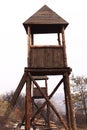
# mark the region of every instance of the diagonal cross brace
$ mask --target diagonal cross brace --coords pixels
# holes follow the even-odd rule
[[[57,85],[49,96],[48,98],[51,99],[51,98],[59,87],[63,81],[64,78],[63,77]],[[43,107],[45,107],[45,106],[47,102],[45,101],[36,112],[32,118],[31,121],[33,121],[36,115],[40,112]]]
[[[47,102],[45,101],[37,110],[31,119],[31,123],[33,121],[36,115],[40,112],[42,108],[44,108]],[[64,79],[63,77],[58,84],[56,86],[52,92],[49,96],[48,98],[51,99],[51,98],[59,87],[62,83]],[[25,119],[25,114],[22,122],[23,123]]]
[[[44,114],[41,112],[41,116],[43,117],[46,122],[47,122],[47,120]],[[38,111],[39,108],[38,105],[33,101],[34,105]]]
[[[37,83],[33,78],[31,74],[29,72],[28,75],[31,81],[33,81],[33,82],[36,86],[40,92],[46,100],[55,113],[60,120],[66,130],[70,130],[69,129],[63,118],[61,116],[57,111],[53,105],[49,100],[49,98],[45,95],[44,94],[41,89],[39,85]]]
[[[22,77],[16,90],[15,91],[11,101],[4,115],[5,116],[5,120],[7,120],[11,112],[11,111],[15,105],[19,95],[26,81],[27,73],[24,73]]]

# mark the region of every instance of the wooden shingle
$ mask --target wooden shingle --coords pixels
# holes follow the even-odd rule
[[[27,27],[30,26],[31,26],[31,29],[32,33],[44,33],[47,32],[45,33],[53,32],[51,33],[58,32],[58,28],[60,31],[61,26],[64,26],[66,29],[66,27],[68,24],[68,22],[66,21],[61,17],[57,14],[51,9],[46,5],[43,6],[43,7],[39,9],[39,10],[28,19],[23,23],[24,26],[27,33]],[[47,31],[48,30],[50,31]]]

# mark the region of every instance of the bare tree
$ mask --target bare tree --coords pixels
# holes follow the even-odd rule
[[[15,107],[19,108],[20,110],[24,111],[25,107],[24,109],[25,99],[25,95],[24,94],[20,94],[15,105]],[[12,98],[14,94],[14,92],[12,91],[10,92],[9,92],[3,95],[3,100],[8,102],[9,103],[10,103]]]
[[[80,113],[81,115],[81,112],[84,116],[85,114],[86,124],[87,126],[87,78],[83,76],[78,76],[76,77],[72,76],[71,81],[72,91],[72,95],[74,103],[74,105],[76,109],[76,111]]]

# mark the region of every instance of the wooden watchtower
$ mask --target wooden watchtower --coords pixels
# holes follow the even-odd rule
[[[30,92],[31,86],[31,80],[37,87],[37,88],[44,97],[46,100],[47,104],[51,107],[58,117],[64,126],[66,130],[76,130],[75,123],[74,115],[72,106],[70,90],[69,77],[70,71],[71,73],[71,68],[68,67],[67,62],[66,47],[65,40],[65,36],[64,31],[66,28],[68,24],[68,22],[67,22],[52,10],[47,6],[45,5],[40,9],[33,15],[27,20],[23,23],[25,29],[28,36],[28,67],[24,70],[29,73],[28,74],[30,78],[29,78],[27,83],[26,100],[26,130],[29,130],[31,122],[33,121],[35,116],[34,115],[30,122],[29,120],[30,118],[29,112],[30,110],[30,103],[29,103],[31,96]],[[67,123],[65,123],[65,122],[56,110],[54,106],[52,104],[49,99],[50,99],[52,95],[48,97],[46,96],[36,82],[32,76],[43,76],[46,75],[62,75],[63,78],[62,78],[57,87],[63,82],[64,84],[65,101],[66,107]],[[58,45],[48,46],[45,45],[41,46],[35,46],[34,43],[34,34],[45,34],[48,33],[57,33],[58,35]],[[56,91],[56,88],[55,88],[53,92]],[[44,41],[45,43],[45,38]]]
[[[20,92],[26,82],[26,94],[25,113],[25,130],[30,130],[31,126],[34,125],[33,123],[36,116],[41,110],[45,105],[48,105],[48,108],[51,108],[59,119],[60,121],[63,125],[65,129],[66,130],[76,130],[75,119],[72,104],[70,89],[69,79],[69,75],[71,71],[71,69],[67,64],[66,46],[65,41],[65,36],[64,32],[68,24],[68,22],[67,22],[52,10],[47,6],[45,5],[40,9],[33,15],[27,20],[23,23],[25,29],[28,37],[28,55],[27,62],[28,60],[28,65],[25,69],[23,76],[14,94],[13,98],[11,102],[11,106],[15,106],[13,105],[15,104]],[[66,111],[67,123],[63,118],[58,112],[54,106],[50,101],[51,98],[62,83],[64,84],[65,103],[66,107]],[[34,34],[47,34],[50,33],[56,33],[58,37],[58,45],[41,45],[43,46],[34,45]],[[40,80],[47,80],[46,76],[50,76],[48,75],[57,75],[62,77],[60,81],[58,83],[56,87],[54,87],[52,93],[49,95],[45,93],[47,93],[47,89],[45,87],[44,90],[40,87],[36,81],[37,79]],[[31,111],[34,109],[31,109],[32,96],[31,95],[32,83],[37,87],[33,89],[33,99],[38,97],[41,98],[43,97],[46,100],[41,107],[37,109],[37,110],[32,117],[31,115]],[[44,41],[45,43],[45,38]]]

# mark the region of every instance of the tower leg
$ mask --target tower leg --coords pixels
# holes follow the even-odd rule
[[[48,104],[47,105],[47,121],[49,128],[50,126],[50,108]]]
[[[25,130],[30,130],[30,124],[31,110],[31,82],[29,78],[30,77],[27,77],[26,88],[26,94],[25,107]]]
[[[68,96],[67,85],[64,77],[64,87],[65,99],[66,112],[66,114],[67,124],[70,130],[71,130],[71,125],[70,112],[69,100]]]
[[[65,90],[65,94],[66,104],[67,118],[68,125],[70,129],[71,130],[72,127],[72,130],[76,130],[76,127],[75,116],[73,107],[72,102],[70,89],[69,76],[67,72],[64,76],[64,80]]]

